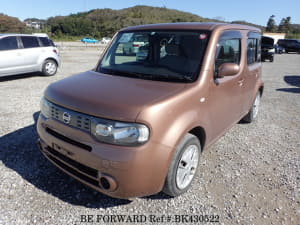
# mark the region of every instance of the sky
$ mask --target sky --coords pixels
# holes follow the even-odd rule
[[[74,13],[88,11],[92,9],[102,8],[121,9],[131,7],[137,5],[143,5],[163,7],[185,11],[207,18],[212,18],[224,20],[228,22],[236,20],[243,20],[252,23],[265,26],[270,16],[275,15],[276,24],[279,24],[281,19],[291,15],[291,22],[294,23],[300,24],[300,0],[294,0],[282,1],[276,0],[253,0],[249,1],[237,0],[208,0],[204,1],[198,0],[145,0],[146,1],[132,0],[128,1],[124,0],[52,0],[48,1],[38,0],[1,0],[0,7],[0,12],[10,16],[18,17],[21,21],[27,18],[33,18],[46,19],[52,16],[65,16]]]

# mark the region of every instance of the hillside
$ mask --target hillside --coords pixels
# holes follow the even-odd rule
[[[158,23],[175,22],[207,22],[211,21],[222,22],[216,20],[205,18],[189,13],[162,7],[136,6],[134,7],[119,10],[105,9],[98,9],[87,12],[72,14],[68,16],[62,16],[49,18],[48,21],[49,31],[57,36],[64,35],[74,35],[72,36],[89,35],[98,37],[111,36],[118,30],[125,27],[134,25]]]
[[[18,18],[8,16],[4,14],[0,13],[0,33],[13,32],[24,32],[26,28],[25,23],[21,22]]]
[[[86,12],[82,12],[65,16],[61,16],[51,17],[46,20],[40,20],[36,18],[29,18],[24,21],[28,22],[32,21],[41,22],[42,30],[37,31],[40,32],[44,32],[55,38],[63,38],[83,36],[92,36],[98,38],[107,36],[111,37],[115,32],[122,28],[135,25],[145,24],[162,23],[185,22],[224,22],[219,20],[204,18],[200,16],[190,13],[163,7],[140,6],[136,6],[119,10],[105,9],[97,9]],[[13,17],[10,17],[0,13],[0,32],[29,32],[27,33],[37,32],[33,28],[26,27],[24,23]],[[242,21],[235,21],[233,22],[256,26],[264,30],[264,27]]]

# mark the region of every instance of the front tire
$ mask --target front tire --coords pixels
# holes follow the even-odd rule
[[[48,59],[43,63],[42,71],[43,75],[48,76],[52,76],[56,74],[57,70],[57,64],[54,60]]]
[[[197,137],[189,133],[184,136],[184,137],[178,146],[171,162],[164,186],[163,191],[166,194],[174,197],[182,194],[188,190],[195,176],[198,166],[199,162],[199,158],[201,151],[201,146],[199,141]]]
[[[250,110],[246,116],[242,118],[242,121],[248,123],[250,123],[257,119],[258,111],[259,111],[260,99],[261,97],[260,92],[258,92],[255,99],[253,104],[252,105]]]

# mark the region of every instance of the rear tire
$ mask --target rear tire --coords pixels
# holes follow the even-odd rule
[[[199,158],[201,151],[201,146],[199,141],[197,137],[189,133],[184,136],[184,137],[178,146],[171,162],[164,186],[163,191],[166,194],[174,197],[182,194],[188,190],[196,174],[199,162]]]
[[[260,101],[261,95],[260,97],[260,92],[258,92],[254,101],[252,105],[250,110],[246,116],[242,118],[242,122],[250,123],[256,120],[257,118],[259,107]]]
[[[45,60],[43,64],[42,71],[43,75],[48,76],[52,76],[56,74],[57,70],[57,64],[54,60],[48,59],[46,60]]]

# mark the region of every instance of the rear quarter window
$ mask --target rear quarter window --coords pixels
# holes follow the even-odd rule
[[[24,48],[31,48],[40,47],[37,37],[26,36],[22,36],[21,38],[23,45]]]
[[[54,43],[49,38],[45,37],[39,37],[40,43],[41,41],[42,46],[46,47],[50,46],[54,46]]]

